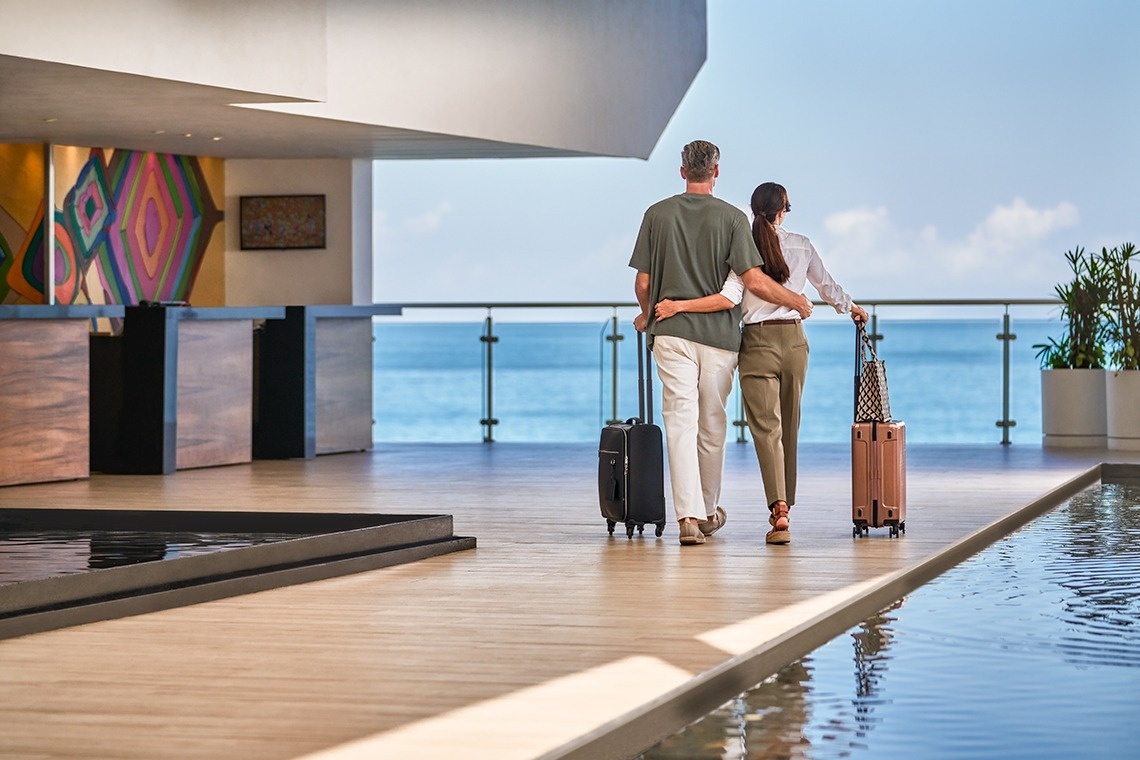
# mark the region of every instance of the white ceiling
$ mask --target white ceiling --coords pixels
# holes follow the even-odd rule
[[[587,154],[539,146],[522,145],[280,113],[230,104],[291,102],[253,93],[0,55],[0,143],[47,143],[91,147],[119,148],[226,158],[369,158],[374,159],[477,158],[569,156]]]

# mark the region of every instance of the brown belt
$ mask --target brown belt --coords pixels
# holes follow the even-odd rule
[[[799,319],[774,319],[772,320],[766,320],[755,323],[746,323],[744,327],[758,327],[764,325],[770,326],[775,325],[791,325],[798,324],[802,321]]]

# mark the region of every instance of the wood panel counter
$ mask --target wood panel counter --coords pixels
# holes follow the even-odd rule
[[[150,305],[126,307],[122,336],[92,336],[92,403],[91,468],[110,473],[166,474],[175,470],[247,462],[252,460],[253,396],[253,321],[283,319],[284,307],[237,307],[195,308],[187,306]]]
[[[379,304],[366,306],[310,305],[285,307],[285,318],[266,322],[260,336],[258,352],[258,401],[254,428],[253,451],[256,458],[311,458],[315,455],[372,449],[373,316],[402,314],[401,306]]]
[[[122,306],[60,305],[0,305],[0,486],[86,478],[90,473],[89,444],[89,344],[90,320],[96,318],[122,318]]]

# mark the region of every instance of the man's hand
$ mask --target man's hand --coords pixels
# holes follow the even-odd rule
[[[806,295],[798,294],[798,297],[792,306],[800,315],[801,319],[806,319],[810,317],[813,309],[813,305]]]
[[[655,316],[658,321],[668,318],[681,311],[677,302],[671,299],[664,299],[655,306]]]
[[[648,320],[648,316],[643,312],[635,317],[633,322],[635,329],[639,332],[645,332]]]
[[[739,275],[747,289],[762,300],[774,304],[787,307],[797,311],[802,319],[806,319],[811,315],[813,307],[810,301],[804,294],[795,292],[777,283],[762,271],[760,267],[752,267]]]
[[[866,325],[869,320],[869,316],[865,310],[858,306],[853,304],[850,313],[853,320],[858,326]]]

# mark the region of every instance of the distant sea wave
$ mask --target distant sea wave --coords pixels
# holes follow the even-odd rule
[[[506,442],[593,442],[613,411],[613,363],[609,321],[594,323],[495,323],[492,362],[493,439]],[[948,443],[1001,442],[1002,430],[994,424],[1002,417],[1002,342],[996,338],[1002,327],[1000,320],[879,321],[878,354],[886,363],[893,417],[907,421],[908,441]],[[374,439],[378,442],[479,442],[485,433],[480,421],[487,416],[485,381],[487,374],[483,323],[376,322],[375,326],[374,377]],[[851,425],[854,364],[854,328],[847,321],[805,322],[811,349],[800,436],[803,442],[846,442]],[[1017,423],[1010,433],[1011,441],[1041,444],[1039,363],[1032,345],[1059,331],[1057,320],[1023,320],[1014,322],[1011,349],[1010,417]],[[628,323],[620,326],[617,418],[637,416],[637,363],[635,333]],[[739,417],[739,391],[735,389],[729,406],[730,418]],[[660,423],[660,382],[655,383],[655,418]]]

